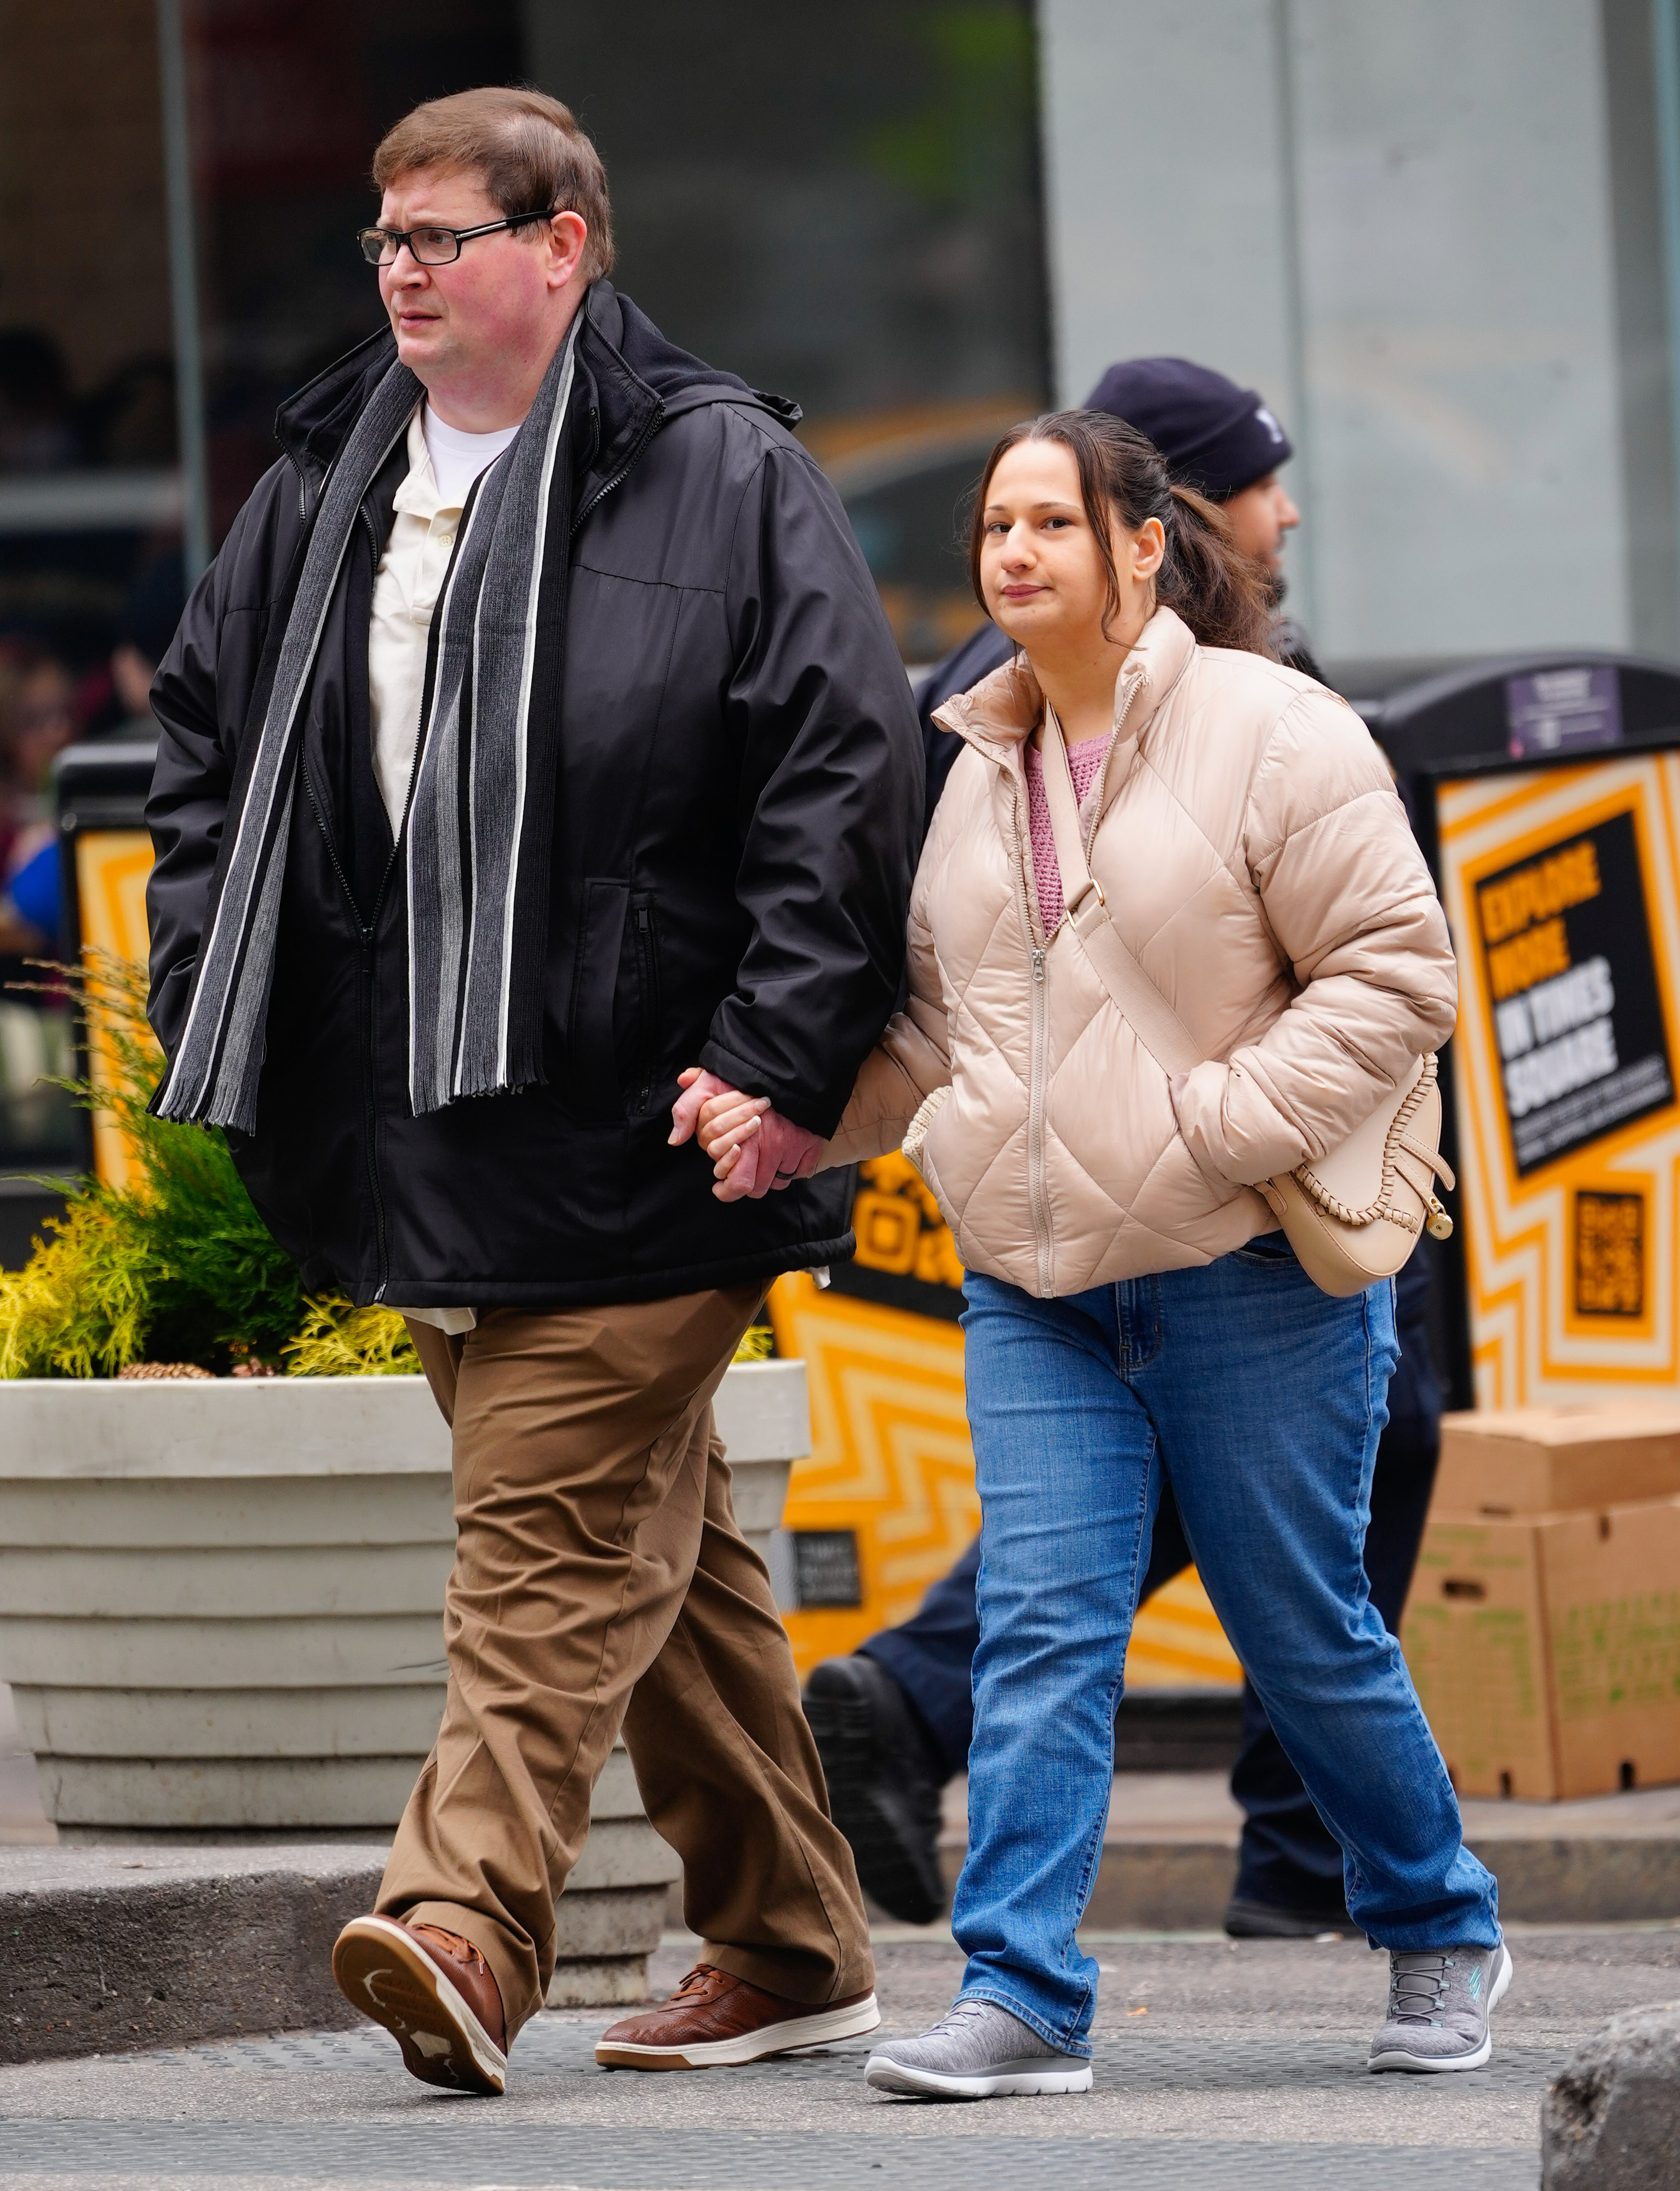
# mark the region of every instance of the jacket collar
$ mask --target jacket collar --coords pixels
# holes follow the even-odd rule
[[[1042,720],[1043,694],[1024,655],[1018,654],[965,693],[952,697],[934,712],[933,720],[1005,766],[1014,766],[1019,751]],[[1159,606],[1123,662],[1116,686],[1114,722],[1115,737],[1126,742],[1141,740],[1162,703],[1180,680],[1195,652],[1195,641],[1187,627],[1170,606]]]
[[[755,391],[736,376],[712,367],[668,342],[636,305],[605,281],[597,281],[585,294],[578,344],[589,425],[580,447],[578,486],[574,506],[581,517],[605,488],[624,476],[666,419],[703,403],[723,401],[758,409],[789,429],[800,420],[800,407],[788,399]],[[385,327],[337,361],[279,407],[275,436],[311,488],[329,469],[356,421],[396,355],[396,339]]]

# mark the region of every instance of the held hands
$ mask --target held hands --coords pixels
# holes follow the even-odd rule
[[[767,1098],[748,1097],[709,1071],[690,1067],[678,1077],[683,1092],[673,1107],[672,1145],[680,1145],[698,1133],[702,1149],[715,1162],[715,1196],[725,1202],[746,1198],[755,1199],[812,1175],[823,1147],[821,1137],[798,1126],[776,1112]]]

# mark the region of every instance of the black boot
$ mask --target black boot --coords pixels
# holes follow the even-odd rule
[[[920,1925],[936,1921],[948,1904],[937,1852],[943,1763],[899,1682],[871,1658],[852,1656],[825,1661],[813,1671],[804,1692],[804,1706],[825,1773],[834,1818],[852,1848],[861,1885],[881,1908],[902,1922]]]
[[[1358,1930],[1344,1906],[1292,1908],[1233,1897],[1223,1920],[1226,1933],[1234,1938],[1317,1938],[1333,1934],[1344,1938],[1353,1938]]]
[[[1244,1813],[1238,1873],[1223,1925],[1227,1934],[1237,1938],[1309,1938],[1332,1932],[1348,1938],[1357,1932],[1344,1903],[1344,1853],[1320,1818],[1251,1684],[1244,1684],[1242,1744],[1231,1775],[1231,1790]]]

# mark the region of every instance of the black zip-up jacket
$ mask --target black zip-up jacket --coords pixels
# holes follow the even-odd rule
[[[669,346],[636,308],[602,282],[587,297],[572,401],[584,413],[570,561],[549,942],[544,1084],[414,1118],[408,1100],[403,848],[395,845],[373,772],[367,657],[373,581],[407,460],[401,441],[370,492],[327,620],[308,695],[255,1135],[229,1136],[255,1205],[312,1286],[413,1306],[560,1306],[663,1297],[848,1256],[850,1173],[838,1170],[757,1200],[720,1204],[697,1145],[667,1146],[678,1071],[698,1061],[818,1133],[831,1130],[897,997],[921,822],[923,760],[908,685],[868,572],[833,489],[783,424],[799,413]],[[276,426],[285,455],[260,481],[191,602],[152,691],[162,732],[148,816],[157,853],[150,889],[152,1022],[168,1053],[179,1038],[233,772],[266,652],[276,644],[326,474],[395,346],[382,333],[287,403]]]

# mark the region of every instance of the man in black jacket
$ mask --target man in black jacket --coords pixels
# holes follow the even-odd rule
[[[851,1840],[865,1887],[894,1915],[921,1924],[936,1917],[946,1899],[937,1848],[942,1783],[965,1769],[972,1722],[971,1660],[978,1642],[978,1539],[908,1621],[872,1637],[851,1656],[819,1665],[807,1685],[806,1708],[823,1757],[835,1815]],[[1121,361],[1103,375],[1087,403],[1126,419],[1155,441],[1176,480],[1204,492],[1224,509],[1240,547],[1270,571],[1282,600],[1282,544],[1299,515],[1278,474],[1293,452],[1283,430],[1257,393],[1188,360],[1160,356]],[[1239,1937],[1293,1937],[1349,1928],[1342,1888],[1342,1852],[1320,1818],[1251,1687],[1244,1685],[1243,1739],[1230,1784],[1244,1813],[1239,1870],[1226,1927]],[[1421,1539],[1438,1460],[1441,1398],[1428,1352],[1427,1243],[1422,1242],[1396,1283],[1400,1361],[1388,1392],[1389,1419],[1377,1454],[1365,1558],[1372,1598],[1392,1630],[1399,1623]],[[928,821],[962,743],[932,723],[933,710],[1008,661],[1013,645],[988,622],[933,669],[916,695],[925,736]],[[1169,1484],[1164,1491],[1139,1604],[1193,1561]],[[1273,632],[1281,659],[1323,681],[1300,624],[1279,617]]]
[[[622,1725],[651,1818],[681,1855],[701,1966],[666,2009],[615,2027],[598,2058],[632,2068],[733,2063],[874,2028],[873,1965],[851,1853],[833,1825],[767,1574],[736,1528],[710,1400],[773,1275],[850,1255],[846,1175],[802,1178],[895,1001],[920,820],[922,760],[903,672],[838,500],[788,430],[798,411],[676,350],[613,287],[606,177],[567,108],[537,94],[490,89],[430,103],[398,124],[376,155],[380,225],[362,235],[391,323],[282,408],[278,461],[239,514],[157,678],[151,1016],[169,1062],[155,1105],[163,1115],[224,1125],[257,1207],[313,1285],[401,1308],[453,1437],[458,1547],[445,1609],[450,1679],[442,1729],[400,1828],[375,1914],[346,1928],[333,1966],[350,1999],[398,2036],[409,2069],[432,2082],[499,2091],[511,2038],[543,2000],[555,1959],[555,1902],[587,1833],[590,1792]],[[725,1206],[686,1132],[706,1090],[727,1084],[772,1099],[780,1191]]]

